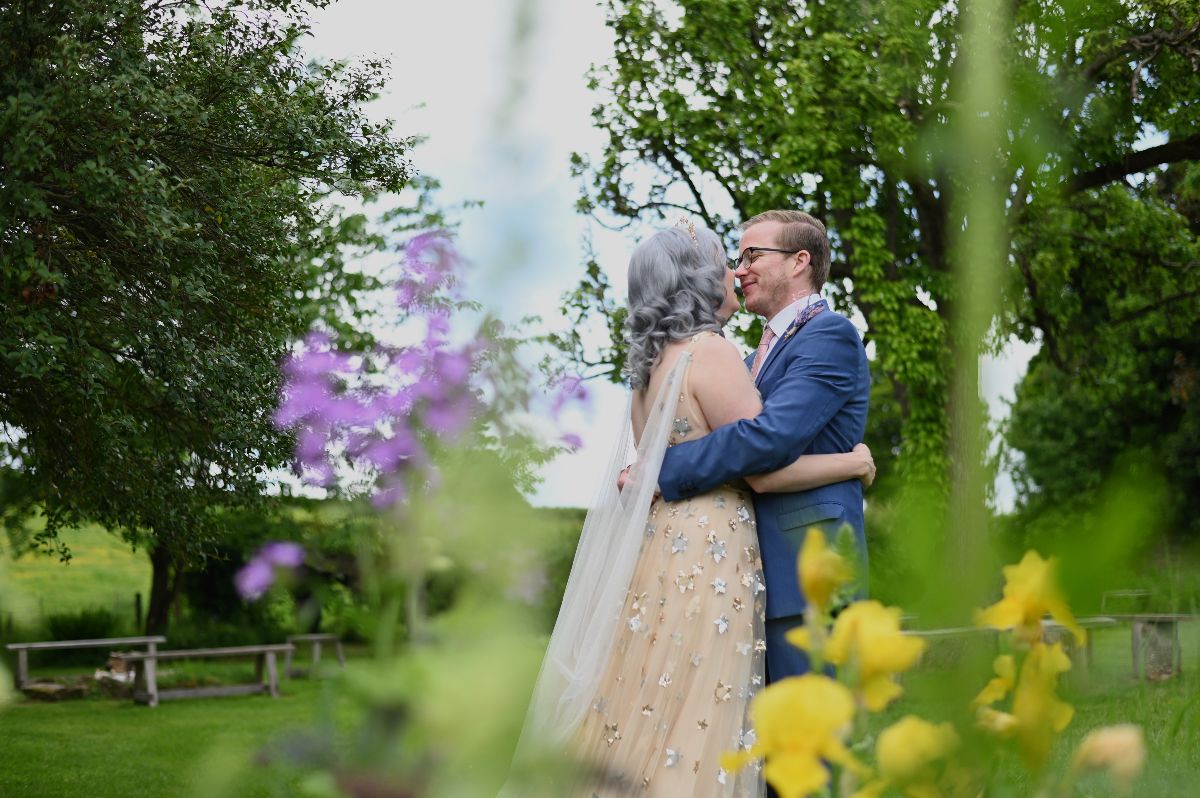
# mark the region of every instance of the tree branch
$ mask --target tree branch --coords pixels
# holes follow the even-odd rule
[[[1133,174],[1145,171],[1155,166],[1183,161],[1200,160],[1200,134],[1195,134],[1189,137],[1146,149],[1130,153],[1122,159],[1095,168],[1077,175],[1070,181],[1068,188],[1070,193],[1075,193],[1092,188],[1100,187]]]
[[[1182,292],[1163,299],[1157,302],[1127,313],[1115,318],[1111,321],[1110,326],[1113,326],[1126,323],[1134,320],[1156,310],[1162,309],[1165,306],[1183,300],[1192,298],[1200,295],[1200,289]]]
[[[687,185],[700,211],[701,216],[710,228],[715,227],[715,220],[708,211],[698,187],[689,175],[686,167],[675,151],[665,147],[659,152],[677,172]]]

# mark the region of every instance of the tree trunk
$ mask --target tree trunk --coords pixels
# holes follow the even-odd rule
[[[166,547],[157,543],[150,551],[150,557],[152,568],[152,581],[146,617],[146,634],[151,635],[155,634],[164,635],[168,629],[171,609],[177,596],[180,584],[180,580],[174,566],[174,559]]]

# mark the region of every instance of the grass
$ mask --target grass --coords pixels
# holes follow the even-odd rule
[[[28,628],[39,627],[46,616],[98,607],[112,610],[118,618],[128,618],[129,627],[134,626],[134,594],[141,591],[144,601],[148,601],[151,573],[149,561],[143,552],[134,552],[127,543],[100,527],[90,525],[79,528],[64,530],[61,535],[72,551],[72,559],[64,564],[58,557],[37,552],[27,552],[14,559],[8,551],[0,551],[0,622],[7,622],[9,613],[15,625]]]
[[[1200,620],[1182,625],[1183,674],[1163,682],[1133,681],[1128,625],[1094,631],[1095,664],[1085,673],[1080,662],[1061,680],[1060,697],[1075,708],[1074,718],[1053,746],[1048,772],[1056,774],[1066,773],[1072,752],[1087,733],[1101,726],[1130,723],[1143,727],[1149,755],[1144,776],[1133,792],[1138,796],[1179,796],[1196,794],[1196,783],[1200,775],[1200,673]],[[953,676],[946,668],[926,668],[905,676],[905,695],[874,724],[876,731],[909,713],[934,718],[954,689]],[[1005,782],[1016,786],[1012,797],[1033,795],[1036,789],[1014,755],[1009,751],[992,761]],[[1105,778],[1095,775],[1086,777],[1076,788],[1075,797],[1115,798],[1118,794]],[[987,682],[986,669],[967,687],[969,697]],[[981,658],[985,663],[993,655],[990,650]],[[1011,795],[1000,790],[999,796]]]
[[[170,701],[153,710],[120,700],[95,698],[57,704],[21,702],[0,713],[0,793],[8,798],[43,798],[81,794],[96,798],[134,795],[191,797],[275,795],[271,771],[255,762],[266,746],[332,718],[337,728],[346,730],[356,718],[356,706],[318,680],[284,680],[279,700],[261,696]],[[1200,767],[1200,705],[1187,706],[1200,692],[1200,621],[1184,626],[1184,675],[1159,683],[1134,682],[1131,677],[1128,627],[1101,630],[1095,639],[1096,663],[1086,679],[1074,678],[1063,684],[1062,697],[1074,706],[1077,714],[1053,750],[1051,771],[1063,773],[1072,750],[1089,730],[1106,725],[1135,722],[1144,728],[1150,753],[1146,774],[1134,793],[1139,796],[1177,796],[1193,794]],[[946,671],[928,667],[905,677],[906,694],[879,721],[881,726],[912,712],[933,718],[946,693]],[[192,683],[218,678],[223,682],[249,681],[252,671],[248,663],[215,661],[171,664],[163,683]],[[1031,796],[1035,791],[1012,756],[1000,756],[995,764],[1015,787],[991,796]],[[1083,780],[1073,795],[1104,798],[1117,795],[1102,777]]]
[[[255,758],[265,747],[296,732],[331,722],[342,730],[352,725],[358,711],[351,701],[317,680],[284,680],[280,699],[259,696],[171,701],[152,710],[124,700],[96,697],[53,705],[21,701],[0,712],[0,797],[35,798],[80,794],[95,797],[138,795],[170,797],[277,796],[279,780]],[[1095,632],[1096,663],[1085,680],[1073,673],[1063,686],[1062,697],[1074,706],[1076,715],[1053,749],[1051,771],[1062,773],[1076,744],[1093,728],[1120,723],[1134,723],[1143,727],[1150,753],[1145,775],[1134,792],[1139,796],[1195,795],[1200,767],[1200,621],[1183,625],[1183,675],[1160,684],[1132,681],[1128,625]],[[43,555],[27,554],[13,561],[0,553],[0,622],[11,612],[19,625],[37,626],[43,615],[101,606],[132,619],[132,593],[148,591],[150,571],[146,558],[100,528],[88,527],[64,533],[75,557],[68,565]],[[931,664],[904,678],[906,695],[878,720],[878,729],[910,712],[935,718],[948,690],[948,671]],[[250,682],[253,666],[243,661],[172,662],[161,675],[161,686]],[[997,756],[995,764],[1014,789],[988,797],[1033,795],[1034,789],[1012,755]],[[89,674],[104,661],[99,651],[95,666],[61,667],[33,660],[34,674]],[[1102,777],[1088,777],[1073,795],[1103,798],[1117,795]],[[987,654],[967,690],[972,694],[987,681]],[[577,513],[561,512],[565,541],[578,526]],[[565,544],[561,555],[567,564],[574,547]]]
[[[0,793],[8,798],[57,798],[76,794],[95,798],[123,798],[130,795],[170,798],[174,796],[273,796],[270,771],[255,762],[255,754],[287,732],[310,728],[331,718],[338,728],[347,728],[354,719],[356,710],[346,698],[338,698],[320,680],[283,680],[281,698],[255,696],[168,701],[152,709],[124,700],[97,698],[50,704],[21,701],[0,714]]]

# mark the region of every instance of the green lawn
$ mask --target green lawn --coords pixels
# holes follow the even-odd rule
[[[1132,678],[1130,631],[1127,625],[1095,632],[1095,665],[1085,672],[1079,662],[1061,681],[1060,696],[1075,708],[1074,717],[1053,748],[1050,770],[1057,773],[1065,773],[1072,751],[1088,732],[1101,726],[1130,723],[1142,726],[1149,754],[1144,777],[1135,790],[1135,795],[1169,798],[1198,794],[1200,778],[1200,702],[1185,711],[1189,703],[1200,695],[1200,619],[1181,626],[1184,674],[1163,682],[1135,682]],[[926,668],[904,678],[906,694],[879,719],[879,729],[906,714],[936,715],[935,705],[954,689],[945,671]],[[1022,787],[1011,797],[1034,795],[1034,785],[1025,778],[1014,756],[1000,756],[993,764],[1010,775]],[[1077,787],[1076,796],[1114,797],[1118,795],[1103,777],[1089,776]],[[971,695],[983,686],[986,678],[968,686]]]
[[[252,697],[179,700],[150,709],[127,702],[97,698],[57,704],[39,704],[23,701],[0,713],[0,794],[9,798],[49,798],[67,795],[108,796],[272,796],[268,772],[254,761],[265,745],[330,717],[343,730],[353,723],[356,710],[346,698],[337,698],[318,681],[298,679],[284,681],[282,698]],[[1200,622],[1185,627],[1184,676],[1162,683],[1134,683],[1130,677],[1128,631],[1124,628],[1101,631],[1096,638],[1097,663],[1087,679],[1066,683],[1062,696],[1076,707],[1076,716],[1055,748],[1055,768],[1060,770],[1083,734],[1101,725],[1130,722],[1143,726],[1151,752],[1146,775],[1135,794],[1139,796],[1191,796],[1200,777],[1200,706],[1193,709],[1189,720],[1174,731],[1179,710],[1200,692]],[[922,706],[945,687],[938,670],[928,669],[905,678],[907,694],[881,720],[886,723],[910,712],[924,713]],[[203,667],[196,663],[175,668],[165,681],[218,677],[227,681],[249,680],[250,666],[232,662]],[[1092,777],[1079,786],[1076,796],[1116,796],[1103,779]],[[1032,795],[1032,786],[1026,782],[1012,797]],[[1016,769],[1011,760],[999,760],[998,767]]]
[[[205,798],[232,796],[273,796],[271,774],[255,762],[257,754],[272,741],[323,722],[347,729],[355,720],[356,707],[315,680],[285,680],[281,699],[258,696],[165,702],[153,710],[124,701],[98,697],[52,705],[21,701],[0,712],[0,798],[139,796]],[[1131,678],[1128,626],[1096,632],[1096,664],[1084,680],[1076,670],[1063,686],[1063,697],[1075,707],[1076,715],[1055,748],[1053,767],[1060,772],[1075,745],[1091,729],[1120,722],[1142,725],[1150,751],[1146,775],[1134,794],[1141,796],[1180,796],[1197,794],[1200,781],[1200,701],[1183,711],[1200,693],[1200,621],[1183,625],[1184,675],[1163,683],[1136,683]],[[54,558],[28,554],[14,561],[0,551],[0,619],[12,612],[18,625],[36,626],[42,615],[102,606],[132,615],[132,593],[148,590],[150,574],[147,559],[99,528],[89,527],[64,533],[75,556],[69,565]],[[929,665],[904,678],[906,695],[878,720],[881,726],[909,713],[931,716],[947,688],[945,672]],[[253,672],[249,663],[211,661],[175,663],[161,679],[165,685],[250,681]],[[1079,786],[1076,796],[1116,796],[1103,779],[1094,776]],[[60,668],[41,664],[34,658],[34,674],[91,673],[92,667]],[[1020,786],[1011,798],[1033,794],[1032,785],[1017,779]],[[999,758],[996,767],[1017,770],[1012,758]],[[963,688],[976,691],[988,678],[980,672],[978,683]]]
[[[144,602],[148,600],[151,570],[147,556],[142,552],[133,552],[127,543],[98,526],[87,526],[77,529],[64,530],[62,536],[72,551],[71,561],[64,563],[57,557],[35,552],[26,553],[15,559],[0,543],[0,621],[6,621],[10,612],[17,626],[38,627],[44,616],[93,608],[110,609],[120,618],[127,618],[131,628],[134,620],[134,593],[141,591]]]
[[[124,701],[97,698],[50,704],[23,701],[0,712],[0,794],[8,798],[61,798],[68,795],[101,798],[196,796],[272,796],[265,767],[253,763],[263,746],[287,732],[311,728],[320,720],[331,717],[341,729],[352,723],[355,712],[348,701],[337,699],[319,680],[284,680],[280,699],[258,696],[168,701],[153,709]]]

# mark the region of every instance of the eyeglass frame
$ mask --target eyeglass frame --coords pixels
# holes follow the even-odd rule
[[[741,267],[741,261],[745,259],[748,254],[752,254],[758,252],[776,252],[788,254],[796,254],[806,250],[802,249],[789,250],[777,248],[761,247],[757,247],[751,246],[742,251],[736,259],[731,257],[727,258],[729,267],[735,271]],[[754,263],[753,259],[750,263]]]

